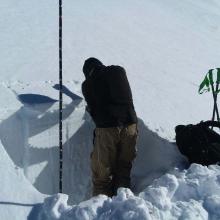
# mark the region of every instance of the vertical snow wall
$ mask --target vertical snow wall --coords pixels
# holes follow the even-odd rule
[[[0,138],[6,151],[16,166],[22,169],[26,177],[34,186],[40,192],[46,194],[53,194],[58,192],[59,166],[58,128],[59,124],[58,109],[58,102],[48,102],[50,103],[32,104],[25,104],[9,117],[0,123]],[[85,112],[85,104],[80,100],[74,100],[70,103],[65,105],[63,111],[63,146],[64,150],[63,163],[63,193],[69,194],[69,204],[77,203],[90,197],[91,193],[90,153],[92,150],[92,144],[94,124],[89,116]],[[138,155],[135,161],[132,173],[133,191],[138,192],[143,189],[155,179],[171,168],[179,165],[182,160],[177,150],[175,145],[164,139],[160,138],[157,134],[150,131],[141,119],[139,119],[139,139],[137,145],[138,151]]]

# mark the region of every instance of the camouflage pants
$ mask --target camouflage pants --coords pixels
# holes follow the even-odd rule
[[[132,162],[136,156],[136,146],[135,148],[137,137],[137,124],[133,124],[126,127],[96,128],[94,134],[94,148],[91,157],[92,180],[93,182],[93,196],[100,194],[104,194],[108,196],[113,196],[116,192],[118,187],[130,187],[130,173],[132,166]]]

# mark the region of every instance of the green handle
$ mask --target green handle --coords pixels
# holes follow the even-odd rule
[[[213,70],[215,69],[210,69],[207,74],[206,74],[204,79],[200,85],[199,88],[199,94],[201,94],[205,92],[209,92],[211,87],[212,86],[214,85],[213,74]],[[220,68],[216,68],[217,72],[217,77],[216,84],[220,84]],[[220,90],[219,88],[216,92],[215,90],[215,93],[219,93],[220,91]]]

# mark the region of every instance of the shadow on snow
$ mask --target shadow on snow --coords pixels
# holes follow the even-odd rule
[[[58,129],[56,135],[52,134],[52,138],[57,138],[57,144],[44,147],[32,146],[28,141],[35,136],[47,131],[59,123],[59,111],[48,111],[48,109],[57,101],[48,97],[34,94],[22,94],[17,98],[24,104],[20,109],[0,124],[0,138],[5,149],[13,161],[15,165],[23,169],[25,174],[29,179],[28,170],[30,166],[46,162],[33,184],[40,192],[47,194],[53,194],[58,192],[59,164]],[[88,199],[91,195],[90,154],[92,150],[92,144],[94,124],[85,112],[83,106],[81,123],[76,126],[76,121],[71,121],[76,110],[79,106],[82,100],[80,97],[72,93],[65,87],[62,92],[72,98],[72,102],[63,108],[63,120],[67,120],[63,128],[65,141],[63,144],[64,155],[63,156],[63,193],[69,194],[69,204],[77,203],[83,200]],[[168,141],[160,137],[148,128],[141,119],[138,120],[139,138],[137,144],[138,153],[132,171],[132,187],[134,192],[137,193],[144,189],[147,185],[151,184],[154,179],[159,177],[165,173],[170,169],[177,166],[181,167],[184,161],[175,144]],[[74,120],[78,118],[77,114]]]

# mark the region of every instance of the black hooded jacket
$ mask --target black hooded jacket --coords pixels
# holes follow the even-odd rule
[[[109,66],[99,65],[94,68],[86,78],[82,85],[82,92],[84,96],[87,103],[89,112],[95,123],[97,127],[103,127],[101,128],[110,127],[123,126],[135,123],[137,123],[137,118],[134,107],[133,102],[132,95],[128,80],[125,71],[122,67],[118,66]]]

